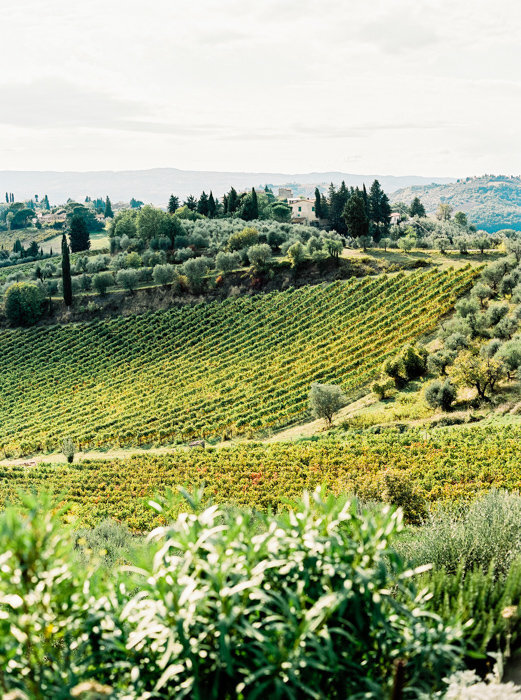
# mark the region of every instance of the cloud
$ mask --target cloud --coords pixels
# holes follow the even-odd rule
[[[143,116],[143,109],[137,101],[118,98],[103,91],[81,86],[62,79],[43,79],[29,83],[19,83],[0,86],[0,94],[2,98],[2,109],[0,113],[0,122],[21,127],[47,128],[84,127],[106,128],[117,124],[129,118]]]

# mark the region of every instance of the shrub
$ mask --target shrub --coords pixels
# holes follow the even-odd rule
[[[440,506],[431,512],[420,530],[416,531],[414,536],[398,544],[399,551],[416,565],[432,563],[435,570],[444,569],[450,573],[455,573],[461,566],[464,572],[469,572],[478,567],[485,572],[492,566],[495,576],[505,576],[516,558],[521,557],[521,497],[517,494],[510,494],[505,491],[493,490],[468,505],[447,507]]]
[[[41,318],[43,311],[44,296],[39,286],[31,283],[18,282],[10,286],[7,290],[5,297],[4,309],[7,319],[13,324],[27,326],[35,324]]]
[[[250,227],[245,227],[244,229],[231,235],[228,240],[228,247],[229,251],[240,251],[240,250],[254,245],[258,242],[259,236],[257,229]]]
[[[382,366],[382,375],[389,377],[394,381],[396,388],[402,388],[407,382],[407,377],[404,365],[403,364],[403,360],[400,356],[396,356],[386,359]]]
[[[68,437],[63,440],[62,447],[62,453],[66,458],[68,463],[72,463],[74,459],[75,451],[74,444],[72,438]]]
[[[407,659],[403,682],[413,696],[437,690],[456,666],[459,634],[437,616],[421,614],[427,603],[425,593],[418,593],[405,562],[391,547],[401,527],[401,513],[363,511],[345,498],[323,500],[317,492],[281,515],[251,518],[247,513],[210,507],[199,513],[182,513],[174,524],[154,530],[148,538],[149,554],[137,569],[119,571],[113,579],[102,575],[93,558],[73,556],[79,538],[53,515],[48,497],[24,499],[24,516],[10,509],[0,515],[0,605],[0,661],[2,688],[36,698],[66,697],[77,697],[80,689],[89,687],[111,697],[218,698],[253,697],[254,692],[279,697],[322,697],[341,700],[347,697],[388,697],[393,683],[391,669],[395,658]],[[95,547],[106,542],[116,558],[126,542],[110,527],[83,537]],[[154,504],[164,517],[171,505],[167,501],[165,510]]]
[[[201,257],[190,260],[188,260],[183,264],[182,269],[183,274],[187,277],[191,291],[195,293],[202,291],[205,281],[205,277],[211,265],[211,260],[206,257]]]
[[[130,253],[125,256],[125,265],[127,268],[138,269],[142,265],[141,256],[135,251]]]
[[[340,410],[346,404],[346,398],[343,393],[341,387],[336,385],[322,384],[314,383],[309,391],[309,407],[313,415],[317,418],[324,418],[327,422],[328,426],[331,426],[334,414]]]
[[[388,397],[395,386],[394,381],[390,379],[386,380],[385,379],[381,379],[373,382],[371,386],[372,392],[376,395],[379,400],[383,400]]]
[[[409,380],[419,379],[427,370],[427,358],[428,354],[425,348],[408,345],[401,351],[400,356],[405,373],[406,378]]]
[[[426,387],[424,392],[427,403],[433,408],[440,408],[445,411],[449,411],[456,398],[457,393],[455,388],[450,379],[447,379],[443,382],[437,380],[432,382]]]
[[[446,368],[453,362],[456,357],[456,352],[448,350],[440,350],[428,355],[427,361],[427,369],[432,374],[442,376],[446,374]]]

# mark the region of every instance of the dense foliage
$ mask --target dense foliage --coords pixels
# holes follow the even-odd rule
[[[339,382],[346,393],[352,393],[369,381],[385,358],[409,340],[433,329],[441,316],[449,311],[476,274],[469,268],[453,271],[434,271],[370,278],[234,299],[107,321],[4,332],[0,337],[0,445],[8,455],[56,449],[65,435],[86,447],[164,443],[214,435],[239,434],[280,426],[306,416],[307,394],[312,383]]]
[[[353,431],[341,436],[292,443],[238,444],[228,448],[182,449],[163,455],[140,454],[124,460],[87,460],[78,465],[0,466],[0,502],[16,499],[18,490],[41,489],[44,485],[74,504],[73,512],[81,523],[93,524],[108,517],[124,521],[134,530],[143,530],[161,522],[144,504],[144,498],[169,487],[182,486],[189,488],[206,484],[208,493],[221,503],[230,503],[258,509],[279,508],[286,498],[298,499],[303,491],[324,484],[335,493],[354,492],[367,500],[384,500],[403,507],[407,518],[415,522],[424,515],[427,502],[449,502],[468,499],[493,487],[513,490],[521,488],[521,470],[518,454],[521,426],[496,427],[478,426],[410,430],[402,434],[393,428],[377,433]]]
[[[323,500],[318,492],[281,515],[251,518],[245,513],[211,507],[195,513],[182,513],[175,522],[149,534],[147,555],[136,568],[117,570],[109,578],[99,563],[100,551],[89,557],[74,555],[75,538],[47,508],[28,498],[24,515],[10,509],[0,516],[0,687],[6,697],[43,699],[76,697],[141,698],[192,698],[196,700],[246,700],[267,694],[275,698],[388,698],[392,687],[394,661],[405,661],[403,684],[412,699],[444,687],[443,678],[459,665],[461,631],[427,610],[428,591],[418,592],[413,580],[415,573],[391,547],[401,527],[400,514],[360,512],[356,504],[343,498]]]

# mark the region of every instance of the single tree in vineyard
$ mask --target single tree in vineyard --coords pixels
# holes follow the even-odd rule
[[[70,307],[72,300],[72,285],[70,261],[69,247],[67,243],[67,239],[65,234],[62,235],[62,274],[63,296],[66,307]]]
[[[90,248],[90,235],[87,226],[83,217],[76,215],[71,218],[69,231],[70,249],[72,253],[85,251]]]
[[[168,213],[170,214],[174,214],[175,212],[179,207],[179,198],[173,194],[172,194],[169,199],[168,206]]]
[[[338,412],[346,403],[346,398],[340,386],[336,385],[314,383],[311,387],[308,398],[309,402],[309,408],[314,417],[318,418],[322,418],[326,420],[328,427],[331,427],[334,414]]]

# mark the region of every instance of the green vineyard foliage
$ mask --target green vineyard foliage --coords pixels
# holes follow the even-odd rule
[[[375,375],[383,360],[404,344],[434,329],[441,316],[450,311],[458,297],[469,289],[476,272],[469,267],[458,270],[420,272],[362,279],[232,299],[111,320],[6,331],[0,335],[0,447],[6,457],[57,450],[64,436],[70,436],[82,450],[111,446],[134,447],[182,442],[195,438],[247,434],[283,426],[306,416],[308,391],[312,382],[339,382],[348,395],[365,384]]]
[[[191,491],[204,485],[207,496],[220,503],[234,504],[260,510],[277,509],[289,499],[298,499],[304,491],[323,485],[334,493],[354,493],[367,500],[385,499],[389,475],[401,475],[427,501],[451,501],[474,498],[476,494],[494,488],[517,489],[521,488],[521,464],[519,457],[521,426],[477,426],[427,429],[414,429],[401,434],[392,429],[378,434],[355,432],[292,443],[241,443],[228,447],[187,450],[181,447],[165,455],[140,454],[124,460],[87,460],[78,465],[0,466],[0,503],[15,500],[20,491],[50,489],[64,502],[72,504],[71,513],[79,523],[91,525],[108,517],[125,522],[136,531],[146,530],[162,522],[147,504],[148,499],[175,487],[183,487]],[[398,501],[394,505],[408,506]]]

